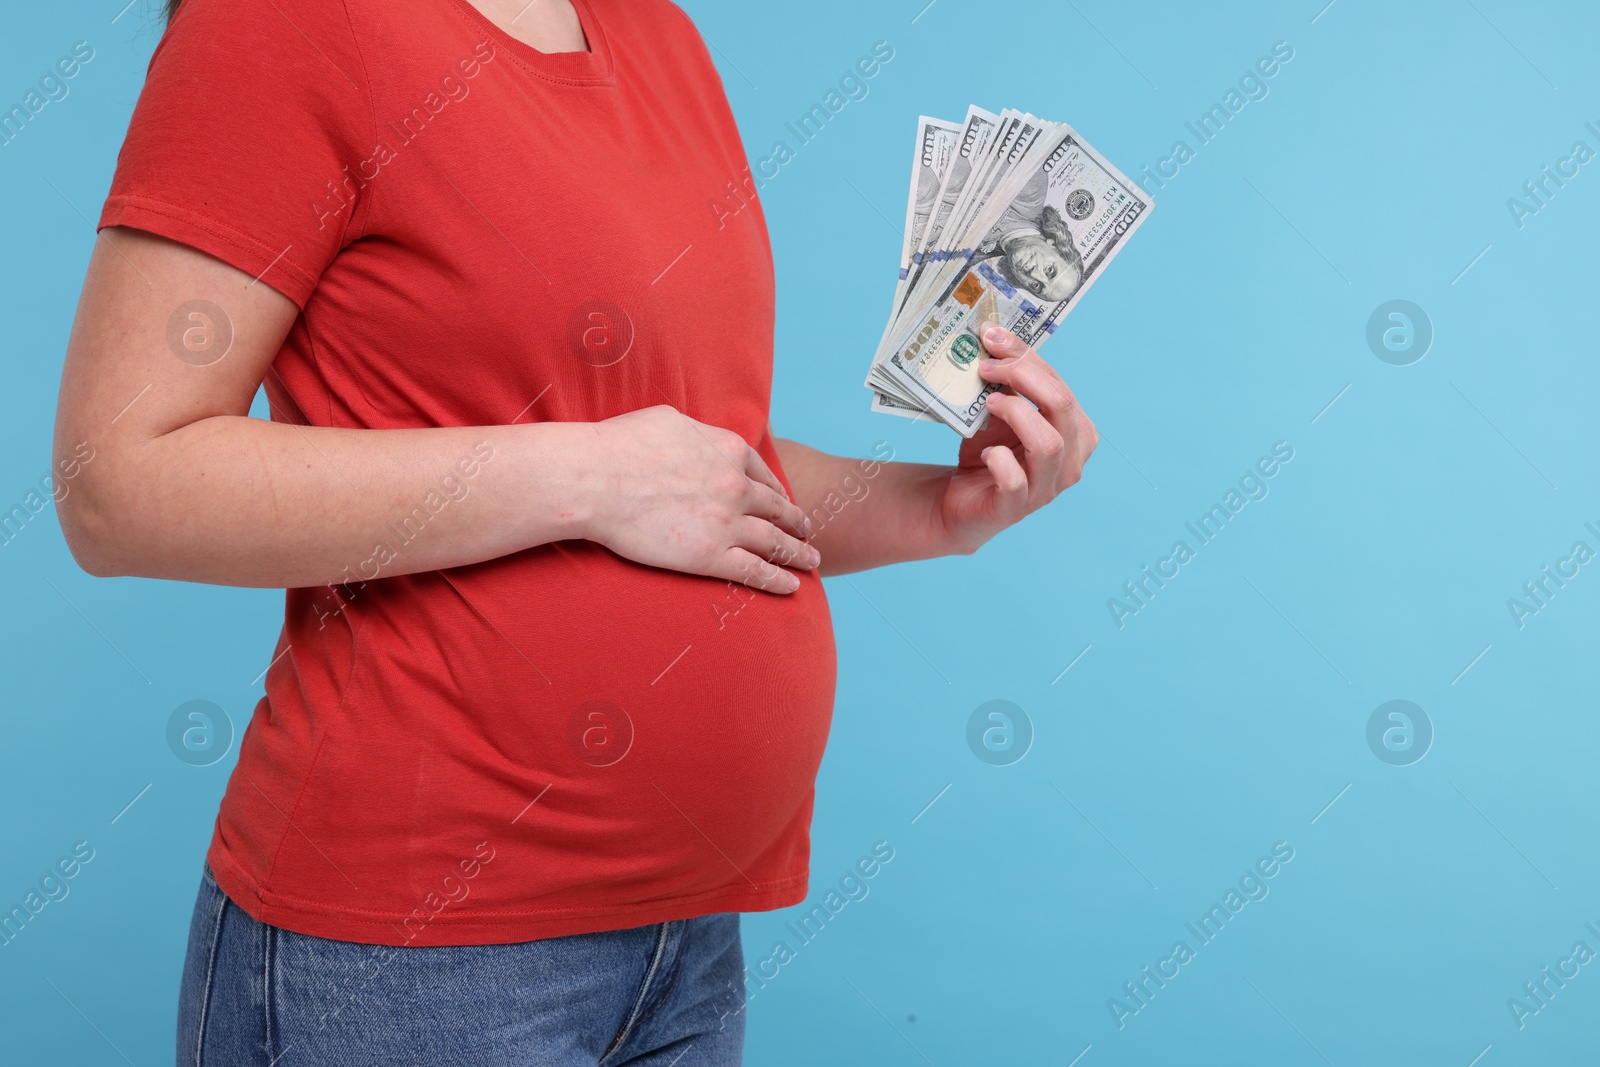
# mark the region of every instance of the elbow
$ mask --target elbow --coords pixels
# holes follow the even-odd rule
[[[69,451],[63,443],[73,440],[72,426],[64,422],[64,415],[59,412],[55,448],[59,457],[48,479],[48,488],[55,505],[59,526],[74,561],[87,573],[96,577],[115,577],[127,574],[116,539],[118,526],[113,517],[119,508],[112,498],[117,488],[117,469],[103,454],[85,439]]]
[[[90,484],[60,483],[64,492],[58,497],[56,505],[59,523],[71,555],[80,568],[94,577],[118,577],[131,575],[126,556],[127,546],[119,541],[114,514],[116,508],[106,506],[103,490]]]

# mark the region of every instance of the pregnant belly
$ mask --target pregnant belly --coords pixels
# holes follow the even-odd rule
[[[267,710],[251,726],[229,794],[241,838],[268,813],[251,811],[239,775],[275,783],[277,807],[296,805],[295,832],[271,841],[292,859],[274,862],[264,840],[257,858],[280,893],[305,894],[293,872],[318,865],[292,861],[296,850],[344,851],[348,885],[324,880],[315,892],[371,909],[374,893],[352,885],[406,882],[425,888],[482,840],[495,847],[497,880],[477,885],[472,906],[513,912],[612,907],[790,881],[805,871],[813,784],[826,741],[834,693],[836,652],[821,580],[805,574],[799,592],[785,598],[633,564],[588,543],[561,543],[474,567],[371,583],[333,630],[291,613],[294,670],[269,678]]]

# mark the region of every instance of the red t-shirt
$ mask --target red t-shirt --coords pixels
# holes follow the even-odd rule
[[[220,258],[289,296],[303,309],[267,379],[275,416],[314,425],[379,429],[599,420],[660,403],[741,434],[782,477],[768,426],[774,316],[771,247],[721,81],[692,22],[668,0],[574,0],[591,51],[544,55],[506,35],[463,0],[187,0],[155,52],[100,222],[159,233]],[[341,585],[287,591],[285,625],[223,801],[208,858],[224,891],[256,919],[308,934],[377,944],[462,944],[509,942],[796,903],[805,896],[814,777],[827,739],[836,659],[824,589],[813,572],[790,598],[633,563],[587,541],[560,542],[474,566],[397,577],[383,571],[493,456],[481,451],[432,479],[440,488],[389,524],[368,560],[352,560]]]

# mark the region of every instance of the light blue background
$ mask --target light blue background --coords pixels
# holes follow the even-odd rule
[[[1372,1065],[1564,1064],[1592,1061],[1600,1034],[1600,964],[1590,964],[1519,1031],[1505,1002],[1600,923],[1594,656],[1600,568],[1586,568],[1519,631],[1505,602],[1600,520],[1595,454],[1595,250],[1600,164],[1590,164],[1519,230],[1505,202],[1600,122],[1593,48],[1600,22],[1590,5],[1482,0],[1255,3],[749,3],[687,2],[714,50],[753,160],[879,39],[896,56],[762,191],[780,274],[775,426],[826,449],[861,454],[886,439],[901,458],[948,460],[956,441],[947,430],[870,415],[860,381],[889,302],[917,113],[960,118],[971,101],[1067,121],[1130,175],[1153,163],[1278,40],[1295,58],[1161,191],[1154,215],[1047,348],[1105,434],[1080,486],[976,555],[829,581],[842,659],[834,735],[821,777],[814,830],[813,897],[882,839],[896,858],[750,1002],[750,1064],[1226,1063]],[[243,725],[280,622],[279,594],[84,576],[47,511],[0,551],[5,692],[0,902],[10,907],[75,840],[89,839],[97,857],[0,955],[0,1058],[9,1063],[170,1063],[175,992],[199,862],[232,759],[197,769],[172,757],[163,734],[171,709],[194,697],[216,701]],[[99,208],[156,33],[145,10],[109,3],[11,6],[0,42],[0,101],[9,104],[78,39],[98,56],[0,157],[0,335],[9,385],[0,399],[0,503],[9,508],[47,471],[57,375]],[[1296,455],[1227,529],[1119,631],[1105,603],[1281,439]],[[1296,850],[1269,888],[1119,1031],[1106,1002],[1170,947],[1276,841]],[[1431,752],[1407,768],[1380,763],[1364,738],[1372,709],[1396,697],[1419,703],[1437,730]],[[1397,297],[1422,305],[1437,332],[1427,358],[1403,368],[1379,361],[1363,337],[1372,310]],[[966,745],[967,716],[991,698],[1019,703],[1036,731],[1027,757],[1006,768],[981,763]],[[752,965],[789,934],[780,913],[745,920]]]

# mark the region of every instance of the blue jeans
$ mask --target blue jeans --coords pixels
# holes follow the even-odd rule
[[[181,1067],[466,1067],[736,1067],[741,1061],[744,1025],[743,962],[737,914],[716,914],[636,928],[502,945],[387,948],[302,935],[256,921],[222,893],[207,866],[193,915],[180,994],[177,1064]]]

